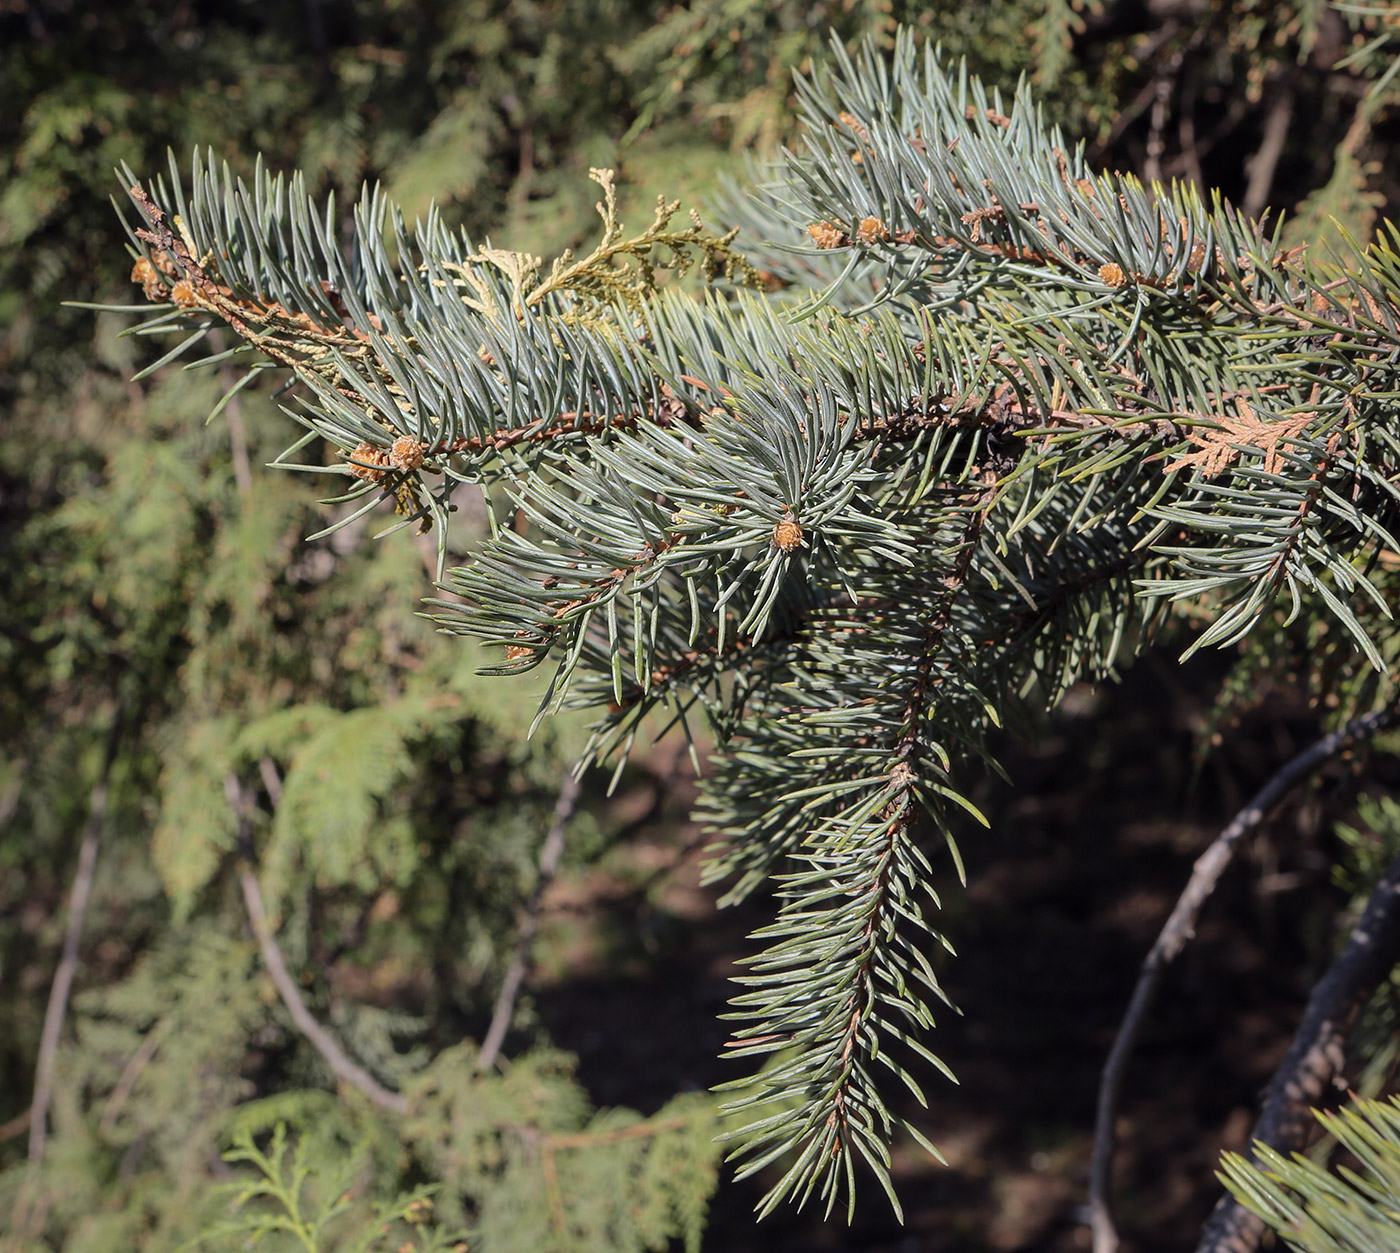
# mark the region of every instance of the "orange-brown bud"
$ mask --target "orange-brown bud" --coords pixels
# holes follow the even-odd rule
[[[141,284],[147,300],[154,303],[164,300],[165,292],[156,268],[149,259],[142,257],[135,262],[130,275],[131,281]]]
[[[775,525],[772,538],[773,544],[780,550],[786,553],[794,552],[803,542],[803,530],[794,517],[789,513]]]
[[[389,462],[397,468],[405,470],[415,470],[423,465],[427,446],[409,436],[401,436],[392,443],[389,455]]]
[[[193,286],[187,279],[179,279],[172,287],[170,291],[170,298],[179,308],[192,308],[198,304]]]
[[[850,242],[848,236],[836,226],[829,222],[824,221],[814,223],[807,228],[807,233],[820,249],[833,249],[845,246]]]
[[[349,466],[349,473],[355,477],[371,483],[382,483],[389,472],[381,467],[385,466],[387,459],[382,450],[367,442],[362,442],[351,452],[350,457],[352,462]]]
[[[1121,287],[1127,284],[1128,278],[1121,266],[1113,262],[1107,262],[1100,267],[1098,273],[1101,280],[1111,287]]]
[[[855,238],[858,243],[866,246],[879,242],[887,242],[890,238],[890,231],[880,219],[873,217],[865,217],[859,224]]]

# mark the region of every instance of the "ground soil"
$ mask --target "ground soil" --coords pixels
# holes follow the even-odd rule
[[[1198,855],[1252,792],[1317,733],[1317,717],[1284,688],[1265,697],[1196,772],[1193,751],[1221,671],[1218,659],[1180,668],[1171,657],[1149,656],[1116,687],[1080,692],[1028,742],[1008,739],[1001,749],[1015,788],[989,778],[977,791],[993,827],[964,833],[968,888],[944,884],[945,928],[959,955],[943,966],[946,990],[961,1012],[944,1011],[931,1044],[961,1082],[927,1076],[932,1106],[916,1122],[948,1159],[941,1167],[907,1144],[896,1151],[896,1178],[907,1216],[901,1226],[869,1179],[853,1225],[810,1208],[753,1221],[761,1181],[725,1182],[716,1198],[704,1248],[724,1253],[860,1250],[870,1253],[1064,1253],[1089,1247],[1084,1205],[1097,1081],[1141,962]],[[1337,894],[1330,884],[1331,822],[1356,789],[1343,766],[1283,806],[1232,867],[1204,914],[1196,940],[1165,979],[1134,1057],[1120,1123],[1116,1210],[1128,1253],[1189,1250],[1220,1190],[1213,1176],[1219,1151],[1246,1144],[1257,1098],[1287,1046],[1308,989],[1330,956]],[[638,821],[613,870],[559,883],[549,897],[545,933],[554,937],[552,973],[534,990],[536,1009],[553,1042],[578,1054],[581,1078],[598,1104],[654,1110],[676,1091],[706,1087],[734,1076],[734,1064],[718,1060],[726,1037],[723,1012],[736,958],[753,949],[746,936],[770,916],[766,899],[721,911],[700,886],[697,832],[682,819],[690,793],[682,781],[657,822]]]

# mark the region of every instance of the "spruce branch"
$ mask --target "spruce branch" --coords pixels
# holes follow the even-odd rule
[[[766,1213],[788,1197],[801,1203],[818,1191],[829,1213],[845,1191],[849,1215],[854,1202],[853,1160],[864,1159],[899,1211],[889,1180],[889,1139],[897,1126],[923,1140],[912,1126],[890,1114],[878,1095],[874,1065],[882,1062],[923,1104],[924,1094],[897,1056],[901,1048],[947,1072],[918,1039],[933,1024],[926,998],[945,999],[917,933],[928,926],[923,901],[933,904],[914,828],[920,812],[933,813],[946,835],[945,797],[957,798],[945,784],[946,751],[930,742],[930,723],[942,723],[951,712],[932,703],[949,679],[947,640],[992,493],[991,483],[973,483],[948,504],[953,517],[936,562],[922,568],[923,584],[939,590],[913,615],[887,614],[874,632],[852,619],[833,617],[822,623],[830,634],[860,631],[878,663],[894,673],[875,708],[842,708],[840,695],[794,673],[793,682],[810,704],[789,714],[767,714],[790,745],[787,757],[825,761],[824,782],[804,789],[776,770],[781,758],[741,751],[738,772],[748,803],[731,818],[716,813],[711,821],[784,853],[798,868],[778,875],[781,904],[777,921],[755,934],[769,943],[739,982],[753,989],[735,998],[735,1018],[744,1024],[730,1043],[734,1057],[773,1057],[773,1063],[749,1079],[724,1085],[739,1095],[726,1107],[750,1120],[735,1133],[741,1178],[787,1155],[788,1168],[759,1206]],[[843,732],[841,753],[823,747],[821,708]],[[871,736],[852,734],[858,722],[872,727]],[[755,729],[746,737],[757,746],[763,734]]]
[[[889,60],[870,48],[800,88],[807,136],[732,213],[765,289],[689,294],[657,280],[661,258],[744,280],[736,236],[673,228],[669,202],[640,236],[622,231],[610,177],[601,173],[603,239],[591,253],[554,262],[465,240],[431,214],[411,230],[378,189],[355,206],[355,237],[342,255],[331,205],[312,205],[302,183],[258,171],[247,186],[209,160],[134,193],[138,282],[157,307],[141,333],[186,332],[172,360],[218,321],[302,385],[298,418],[310,429],[282,464],[351,479],[342,501],[364,512],[388,495],[408,518],[445,526],[457,486],[480,483],[519,526],[494,525],[468,566],[439,573],[438,624],[500,649],[494,673],[550,666],[541,710],[583,705],[599,717],[589,759],[624,761],[648,711],[664,709],[674,724],[703,709],[723,753],[703,790],[715,851],[706,873],[736,900],[772,877],[781,901],[736,1002],[738,1055],[766,1068],[733,1086],[750,1123],[738,1150],[747,1171],[787,1163],[764,1203],[848,1193],[862,1157],[886,1186],[894,1119],[881,1102],[877,1060],[922,1099],[908,1057],[938,1066],[922,1042],[942,989],[925,947],[937,943],[926,821],[958,865],[951,815],[972,807],[953,782],[999,723],[1126,663],[1182,603],[1203,626],[1196,647],[1240,639],[1284,608],[1343,625],[1376,669],[1389,665],[1373,631],[1384,614],[1400,520],[1400,230],[1332,257],[1292,248],[1220,199],[1092,170],[1083,149],[1045,125],[1026,87],[1007,101],[903,34]],[[318,438],[333,450],[322,465],[295,461]]]

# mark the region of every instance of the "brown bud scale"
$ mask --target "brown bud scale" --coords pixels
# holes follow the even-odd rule
[[[803,530],[792,515],[788,514],[775,525],[773,532],[772,542],[780,550],[786,553],[794,552],[803,542]]]

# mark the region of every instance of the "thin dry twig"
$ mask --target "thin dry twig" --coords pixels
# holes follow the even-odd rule
[[[1256,218],[1263,212],[1269,201],[1275,174],[1287,140],[1296,100],[1296,88],[1289,74],[1273,96],[1264,120],[1262,140],[1258,149],[1246,162],[1248,181],[1241,208],[1246,217]]]
[[[18,808],[24,779],[27,773],[29,764],[26,758],[22,757],[15,762],[12,776],[0,801],[0,828],[7,827]]]
[[[539,1150],[539,1158],[549,1201],[553,1228],[561,1237],[565,1233],[567,1225],[562,1194],[558,1178],[557,1167],[553,1151],[547,1144],[541,1144]]]
[[[309,1011],[294,980],[290,976],[269,925],[253,863],[251,837],[246,820],[246,794],[237,776],[230,771],[225,778],[226,793],[236,816],[240,848],[245,859],[240,871],[240,884],[250,922],[266,964],[291,1019],[323,1057],[336,1076],[360,1089],[376,1106],[400,1113],[407,1110],[407,1101],[399,1094],[388,1090],[349,1058]],[[227,409],[233,447],[236,483],[240,495],[246,499],[251,490],[252,482],[239,403],[236,396]],[[259,772],[273,808],[281,801],[282,782],[274,761],[266,754],[259,761]],[[115,1102],[108,1110],[109,1117],[121,1106]]]
[[[231,771],[225,777],[226,794],[237,818],[240,844],[244,858],[239,877],[247,913],[265,963],[284,1005],[297,1028],[320,1054],[337,1078],[359,1089],[375,1106],[397,1113],[405,1113],[409,1107],[405,1097],[384,1087],[345,1053],[309,1010],[289,972],[271,929],[251,857],[251,837],[246,816],[246,794],[237,776]]]
[[[152,1060],[172,1028],[174,1019],[167,1018],[161,1020],[147,1032],[136,1052],[124,1068],[106,1103],[98,1131],[106,1135],[114,1128],[124,1106],[141,1074]]]
[[[28,1160],[36,1164],[42,1161],[46,1147],[48,1110],[51,1103],[54,1063],[78,962],[85,917],[95,873],[99,843],[108,805],[109,785],[123,730],[124,720],[119,711],[114,717],[108,735],[101,772],[91,792],[88,813],[80,843],[78,862],[70,894],[68,918],[60,961],[51,987],[42,1030],[35,1071],[34,1088],[30,1108]]]
[[[259,763],[259,772],[270,801],[274,808],[280,804],[282,793],[282,781],[276,765],[270,756],[263,755]]]
[[[540,910],[543,896],[555,874],[564,849],[564,833],[576,806],[580,790],[580,780],[570,771],[565,774],[558,793],[551,825],[541,849],[537,881],[524,909],[514,953],[496,1000],[488,1030],[482,1042],[479,1064],[480,1070],[488,1070],[495,1064],[513,1015],[514,1005],[530,965],[534,940],[538,930]]]
[[[1151,113],[1150,127],[1146,147],[1146,155],[1143,172],[1144,181],[1149,184],[1162,181],[1162,160],[1165,150],[1164,133],[1170,110],[1171,100],[1181,57],[1179,52],[1169,64],[1163,75],[1158,78]]]
[[[641,1138],[656,1136],[685,1125],[688,1120],[684,1117],[672,1117],[661,1120],[651,1120],[623,1128],[605,1132],[586,1132],[546,1136],[541,1143],[553,1151],[588,1148],[615,1144]]]
[[[1265,1145],[1285,1154],[1304,1148],[1317,1123],[1310,1113],[1344,1066],[1346,1037],[1367,1001],[1400,959],[1400,861],[1394,861],[1376,886],[1345,947],[1312,991],[1293,1042],[1270,1083],[1251,1142]],[[1264,1232],[1265,1223],[1228,1195],[1221,1200],[1206,1225],[1196,1253],[1254,1253]]]
[[[1241,838],[1256,828],[1286,791],[1340,752],[1394,725],[1400,718],[1400,708],[1392,707],[1363,716],[1326,736],[1287,762],[1254,796],[1197,860],[1190,878],[1146,959],[1101,1076],[1096,1115],[1094,1146],[1091,1160],[1089,1197],[1094,1253],[1115,1253],[1119,1240],[1111,1217],[1110,1196],[1112,1160],[1116,1146],[1115,1121],[1118,1100],[1130,1055],[1165,967],[1176,958],[1193,935],[1199,913],[1218,882]]]

